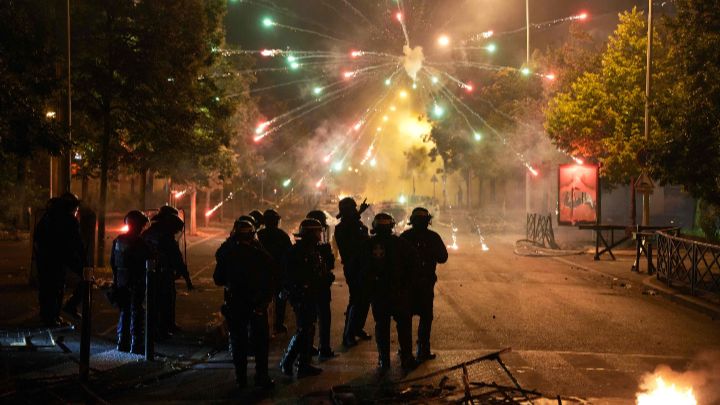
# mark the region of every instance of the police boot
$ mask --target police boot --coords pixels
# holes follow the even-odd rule
[[[291,339],[281,359],[280,366],[282,373],[288,376],[293,376],[293,365],[298,355],[299,351],[299,337],[295,334]]]
[[[254,384],[256,388],[267,390],[271,389],[275,387],[275,381],[266,374],[264,375],[256,375],[254,379]]]
[[[306,377],[319,375],[323,370],[317,367],[312,366],[310,357],[306,355],[301,355],[298,361],[297,374],[298,379]]]
[[[130,346],[130,351],[134,354],[142,355],[145,353],[144,346],[144,337],[142,336],[133,336],[132,339]]]
[[[121,352],[130,352],[131,350],[131,346],[129,336],[125,335],[120,335],[118,338],[117,346],[117,350]]]
[[[401,366],[404,371],[409,371],[413,370],[418,367],[418,363],[414,356],[410,353],[404,354],[406,353],[401,353]]]
[[[429,343],[425,342],[417,342],[417,350],[416,354],[418,362],[423,362],[429,360],[434,360],[437,355],[431,352]]]
[[[354,335],[354,318],[353,313],[357,312],[352,306],[347,310],[347,314],[344,327],[342,345],[348,348],[353,347],[357,345],[356,339]]]

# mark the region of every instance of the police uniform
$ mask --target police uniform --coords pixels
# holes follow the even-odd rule
[[[283,262],[286,255],[292,246],[291,240],[288,234],[284,231],[276,226],[266,226],[257,233],[259,242],[270,255],[278,266]],[[275,333],[287,331],[284,325],[287,299],[280,291],[281,283],[277,283],[274,293],[275,307],[275,318],[273,321],[274,329]],[[284,275],[280,274],[281,281]]]
[[[59,198],[54,198],[48,204],[48,209],[36,226],[33,237],[33,248],[38,270],[38,295],[41,319],[48,326],[57,326],[61,323],[59,315],[62,305],[65,289],[65,279],[68,271],[82,274],[82,270],[85,264],[85,253],[79,227],[79,222],[73,214],[79,203],[76,197],[64,196]]]
[[[357,254],[362,244],[369,238],[368,229],[360,220],[360,216],[355,213],[346,213],[340,212],[341,222],[335,226],[334,236],[338,248],[343,266],[343,272],[349,291],[349,301],[346,311],[346,317],[343,335],[343,343],[347,346],[355,345],[355,337],[363,335],[363,331],[369,310],[369,299],[363,285],[358,279],[358,273],[352,268],[353,259]]]
[[[321,242],[318,246],[322,259],[322,270],[320,288],[318,294],[317,308],[319,344],[318,351],[320,358],[330,358],[335,356],[330,344],[330,333],[332,317],[331,314],[331,305],[332,295],[331,288],[335,278],[333,271],[335,267],[335,258],[329,240],[326,214],[322,211],[311,211],[306,217],[316,219],[322,224],[323,236]]]
[[[272,299],[273,285],[272,281],[273,277],[270,271],[272,259],[269,255],[253,243],[243,243],[234,237],[230,237],[220,247],[216,253],[217,264],[213,277],[216,284],[225,287],[225,302],[221,310],[227,321],[229,333],[229,346],[236,372],[237,383],[242,386],[246,384],[248,348],[252,342],[256,368],[255,385],[266,387],[273,385],[268,375],[268,346],[269,336],[267,307]]]
[[[168,338],[176,328],[175,315],[176,291],[175,282],[176,276],[181,276],[189,280],[189,274],[177,241],[174,235],[182,229],[182,222],[177,216],[161,213],[153,217],[150,227],[143,234],[143,238],[150,248],[154,257],[157,267],[156,286],[157,322],[158,338]],[[193,287],[188,283],[188,289]]]
[[[151,257],[150,250],[138,232],[119,235],[113,242],[110,261],[113,273],[113,298],[120,311],[117,329],[118,351],[130,351],[140,355],[143,351],[143,337],[144,313],[143,302],[145,297],[146,277],[146,260]]]
[[[322,255],[318,247],[319,237],[315,239],[308,233],[303,232],[303,224],[317,225],[317,231],[321,231],[321,224],[316,220],[305,219],[301,224],[301,239],[293,246],[287,256],[285,273],[287,278],[287,289],[290,295],[290,301],[295,313],[297,331],[291,339],[281,361],[281,370],[287,375],[292,375],[295,358],[298,362],[297,377],[319,374],[322,370],[311,366],[312,354],[312,346],[317,316],[317,307],[318,295],[321,289],[324,265]]]
[[[392,234],[392,229],[379,232],[374,228],[375,235],[361,245],[360,250],[353,260],[353,265],[361,275],[363,282],[370,294],[373,317],[376,323],[375,328],[375,336],[379,357],[379,367],[384,370],[390,367],[390,321],[392,316],[396,323],[401,360],[403,368],[410,369],[416,366],[415,360],[412,354],[412,331],[410,297],[410,281],[418,266],[417,251],[408,241]]]
[[[435,358],[430,349],[430,336],[433,314],[434,286],[437,280],[436,271],[437,264],[447,262],[448,258],[447,249],[439,234],[427,228],[427,222],[423,225],[414,223],[412,228],[402,233],[401,237],[411,243],[419,253],[420,262],[416,273],[411,276],[411,300],[413,314],[420,316],[417,335],[417,355],[420,360]]]

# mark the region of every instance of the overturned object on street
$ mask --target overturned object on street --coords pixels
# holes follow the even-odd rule
[[[350,404],[379,402],[384,403],[430,403],[467,404],[528,404],[542,397],[540,393],[522,388],[503,362],[500,356],[510,351],[510,347],[422,376],[380,385],[348,386],[333,387],[333,401],[337,404]]]

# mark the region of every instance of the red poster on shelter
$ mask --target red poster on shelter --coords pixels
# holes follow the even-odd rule
[[[598,199],[599,193],[598,187],[599,183],[599,169],[597,165],[590,165],[567,164],[559,166],[558,207],[559,207],[558,224],[563,225],[595,224],[597,220]]]

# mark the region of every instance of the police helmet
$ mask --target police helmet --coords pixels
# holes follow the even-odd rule
[[[357,213],[357,204],[355,200],[351,197],[345,197],[339,201],[338,205],[339,213],[336,218],[346,217]]]
[[[183,230],[184,226],[184,221],[179,217],[178,212],[175,208],[168,206],[163,206],[159,208],[158,214],[154,215],[151,219],[152,222],[157,222],[166,227],[167,231],[174,234]]]
[[[255,225],[259,228],[260,226],[264,225],[264,222],[263,213],[256,209],[256,210],[251,211],[248,215],[254,218]]]
[[[257,228],[258,227],[258,223],[256,222],[255,218],[249,215],[242,215],[236,220],[236,224],[239,221],[246,221],[250,222],[253,226],[253,227]]]
[[[323,227],[321,223],[316,219],[310,218],[306,218],[301,222],[299,228],[299,232],[295,235],[301,237],[305,237],[312,234],[317,231],[322,231]]]
[[[427,209],[423,207],[415,207],[412,212],[409,219],[410,224],[414,226],[429,226],[432,217]]]
[[[255,227],[251,221],[240,219],[235,221],[233,228],[231,232],[231,236],[237,237],[239,239],[244,240],[253,239],[255,232]]]
[[[272,209],[268,209],[263,213],[263,217],[265,224],[269,221],[277,221],[281,219],[282,218],[278,212],[276,210]]]
[[[385,232],[390,234],[396,223],[395,220],[391,214],[383,212],[376,215],[372,223],[372,233],[376,234]]]
[[[306,216],[308,218],[315,219],[319,221],[323,227],[327,227],[327,218],[326,213],[320,210],[314,210],[309,212]]]
[[[165,206],[160,207],[158,213],[158,215],[172,215],[180,217],[179,216],[179,211],[175,208],[171,206],[167,205],[163,205]]]
[[[128,225],[130,229],[141,230],[149,221],[148,217],[141,211],[137,210],[133,210],[128,212],[124,218],[124,224]]]
[[[80,205],[80,201],[78,197],[74,194],[70,192],[65,192],[57,199],[54,202],[55,207],[63,211],[71,212],[71,213],[75,211]]]

